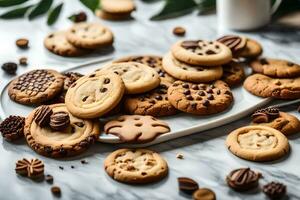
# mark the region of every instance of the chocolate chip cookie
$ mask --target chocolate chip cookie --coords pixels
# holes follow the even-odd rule
[[[62,91],[64,82],[64,78],[61,74],[54,70],[48,70],[33,70],[18,77],[12,81],[9,85],[8,90],[8,94],[11,99],[16,102],[23,104],[40,104],[48,101],[52,99]]]
[[[202,115],[207,115],[221,112],[229,108],[233,101],[233,96],[231,90],[225,82],[219,80],[209,84],[196,84],[187,82],[179,81],[174,82],[168,89],[168,98],[171,104],[176,108],[181,111],[193,114]]]
[[[268,97],[272,97],[278,99],[299,99],[300,97],[300,77],[292,79],[281,79],[273,78],[260,74],[255,74],[246,78],[244,82],[244,88],[251,93],[257,96],[264,97],[264,98]]]
[[[229,87],[234,87],[240,84],[241,84],[245,77],[245,74],[244,69],[241,63],[235,62],[236,61],[231,61],[230,63],[222,65],[223,69],[223,75],[221,79],[229,85]]]
[[[250,66],[251,66],[254,72],[263,74],[271,77],[278,78],[290,78],[299,77],[300,75],[300,65],[297,64],[286,60],[278,59],[265,58],[261,58],[250,62]]]
[[[128,14],[135,10],[135,5],[133,0],[101,0],[101,9],[108,13],[113,14],[117,14],[115,15],[122,14]]]
[[[261,45],[256,41],[252,39],[248,38],[247,39],[246,47],[241,50],[234,55],[236,58],[240,58],[239,57],[252,59],[257,57],[261,55],[263,53],[263,49]]]

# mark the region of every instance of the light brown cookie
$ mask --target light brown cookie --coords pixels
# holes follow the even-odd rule
[[[66,32],[64,31],[60,31],[49,34],[44,40],[44,46],[51,52],[58,55],[62,56],[66,56],[74,57],[83,55],[89,52],[89,50],[84,49],[76,47],[70,43],[68,41],[66,37]]]
[[[114,14],[118,15],[119,14],[128,14],[135,10],[135,5],[133,0],[101,0],[101,9],[106,12],[110,14]]]
[[[181,111],[193,114],[202,115],[207,115],[221,112],[229,108],[233,101],[233,97],[229,87],[225,82],[219,80],[209,84],[195,84],[187,82],[179,81],[174,82],[168,89],[168,99],[171,104],[176,108]]]
[[[155,88],[159,85],[160,81],[160,79],[158,73],[153,69],[143,64],[135,62],[123,62],[121,63],[109,63],[105,65],[99,70],[96,70],[101,73],[103,71],[112,72],[120,76],[122,79],[125,85],[127,94],[137,94],[146,92],[151,90]]]
[[[12,100],[22,104],[39,104],[48,101],[52,99],[62,91],[64,82],[64,78],[61,74],[54,70],[42,69],[44,70],[33,70],[22,75],[13,80],[9,85],[8,90],[8,95]]]
[[[173,83],[175,80],[174,78],[167,73],[165,71],[162,66],[162,57],[153,55],[139,55],[135,56],[129,56],[118,59],[112,62],[136,62],[147,65],[148,66],[156,70],[160,77],[161,81]]]
[[[66,36],[68,41],[73,45],[80,48],[93,49],[104,47],[112,45],[113,41],[113,34],[110,29],[106,27],[96,23],[88,23],[82,22],[74,25],[67,31]]]
[[[263,49],[261,45],[256,41],[252,39],[248,38],[247,40],[246,47],[241,50],[242,51],[237,52],[234,56],[237,58],[241,57],[244,58],[251,58],[251,59],[255,58],[259,56],[263,53]]]
[[[125,96],[124,103],[124,111],[130,114],[145,115],[149,115],[157,117],[162,116],[168,116],[173,115],[177,113],[177,111],[168,100],[167,93],[168,87],[169,87],[171,83],[167,82],[161,82],[159,86],[153,90],[144,94],[132,95]]]
[[[271,77],[278,78],[290,78],[299,77],[300,75],[300,65],[296,64],[292,62],[280,59],[262,58],[258,59],[251,62],[250,61],[250,66],[251,66],[254,72],[263,74]]]
[[[126,183],[135,184],[144,184],[158,181],[164,178],[168,173],[168,167],[167,163],[158,153],[145,149],[137,149],[133,150],[129,149],[120,149],[113,152],[105,158],[104,164],[105,170],[109,176],[118,181]]]
[[[171,52],[170,52],[163,57],[163,67],[166,72],[172,76],[180,80],[193,82],[198,83],[205,83],[213,81],[220,79],[223,73],[222,67],[220,66],[208,67],[196,65],[187,64],[178,60],[173,56]]]
[[[109,13],[103,10],[98,9],[98,10],[95,11],[95,15],[105,20],[115,21],[119,21],[128,20],[132,18],[131,15],[131,13],[117,14],[115,14]]]
[[[298,118],[290,114],[284,112],[280,112],[279,109],[273,108],[269,108],[261,109],[256,111],[252,116],[252,124],[257,125],[269,126],[270,127],[278,130],[284,134],[285,135],[289,135],[294,134],[300,132],[300,122]]]
[[[146,143],[152,141],[157,137],[162,134],[169,132],[170,130],[169,126],[164,122],[157,119],[151,116],[133,115],[123,115],[114,120],[107,122],[104,127],[104,131],[108,134],[112,134],[118,136],[122,142],[133,143]]]
[[[28,144],[35,151],[40,154],[45,156],[58,158],[59,157],[64,157],[78,155],[89,147],[99,137],[100,131],[97,121],[79,119],[68,112],[65,104],[54,104],[47,107],[40,107],[31,112],[27,118],[25,123],[24,134]],[[69,118],[69,122],[67,127],[62,130],[54,130],[50,127],[48,122],[44,124],[40,122],[49,120],[50,117],[47,113],[49,112],[44,109],[48,109],[49,107],[53,113],[63,112],[68,114]]]
[[[271,78],[267,76],[260,74],[255,74],[246,78],[244,82],[244,88],[251,93],[257,96],[264,97],[264,98],[268,97],[272,97],[278,99],[296,99],[300,98],[300,77],[292,79],[281,79]]]
[[[289,151],[289,144],[287,139],[282,133],[275,129],[265,126],[246,126],[235,130],[228,135],[226,140],[226,144],[228,148],[231,152],[237,156],[247,160],[256,161],[270,161],[278,159],[286,155]]]
[[[125,89],[124,83],[121,78],[117,75],[113,73],[107,72],[99,72],[87,75],[81,78],[71,85],[67,92],[65,99],[66,105],[69,111],[75,116],[82,118],[96,118],[101,116],[107,113],[113,109],[121,100],[123,96]]]
[[[232,54],[230,49],[225,45],[219,42],[215,41],[193,40],[187,41],[180,41],[174,44],[171,49],[173,56],[177,59],[183,62],[190,64],[196,65],[211,66],[215,66],[227,63],[232,59]]]
[[[223,75],[221,79],[222,80],[227,83],[230,87],[234,87],[240,84],[241,84],[245,77],[245,74],[244,69],[241,63],[235,62],[236,61],[231,61],[230,63],[222,65],[223,69]]]

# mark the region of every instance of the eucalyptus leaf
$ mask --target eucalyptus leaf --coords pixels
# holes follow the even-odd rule
[[[199,14],[201,14],[209,12],[215,9],[216,7],[216,0],[204,0],[200,2],[197,7],[198,7]]]
[[[194,0],[166,0],[166,2],[163,8],[160,12],[155,15],[151,17],[151,20],[159,20],[176,17],[179,16],[189,13],[194,10],[197,6],[197,5]]]
[[[47,24],[49,25],[53,25],[57,20],[61,12],[63,5],[63,3],[60,4],[50,11],[49,16],[48,14]]]
[[[29,6],[16,8],[12,10],[10,10],[0,15],[0,18],[5,19],[10,19],[23,18],[28,10],[32,7],[34,6],[30,5]]]
[[[37,4],[36,5],[29,14],[28,16],[29,20],[31,20],[39,16],[44,14],[50,10],[48,9],[50,9],[53,2],[53,0],[42,0]]]
[[[99,0],[79,0],[80,2],[92,11],[93,11],[93,12],[99,8],[100,2]]]
[[[8,7],[12,6],[19,5],[26,2],[27,1],[29,0],[0,0],[0,7]]]

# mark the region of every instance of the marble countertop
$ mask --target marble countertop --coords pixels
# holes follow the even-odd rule
[[[117,146],[98,143],[82,155],[74,158],[56,160],[40,156],[34,152],[22,141],[12,144],[0,139],[0,200],[7,200],[22,199],[26,200],[53,199],[50,189],[51,185],[44,182],[38,183],[22,177],[17,176],[14,170],[16,161],[24,157],[29,158],[37,157],[45,163],[45,174],[50,174],[54,176],[54,184],[62,188],[62,199],[80,200],[85,199],[119,199],[126,200],[149,199],[189,199],[178,192],[177,178],[183,176],[192,178],[198,182],[201,187],[208,187],[215,191],[217,198],[222,200],[255,199],[267,199],[262,192],[238,193],[228,188],[224,179],[231,170],[241,167],[250,167],[262,173],[264,177],[260,182],[261,186],[270,181],[278,181],[287,185],[289,199],[300,199],[299,185],[300,181],[299,155],[300,149],[300,133],[290,138],[291,153],[283,159],[274,162],[260,163],[251,162],[240,159],[231,154],[226,148],[224,144],[226,136],[230,131],[249,123],[251,118],[247,117],[230,124],[206,131],[153,146],[149,148],[157,151],[167,160],[170,169],[168,177],[158,183],[141,186],[132,186],[116,182],[107,176],[103,168],[103,161],[108,154],[119,147]],[[172,34],[173,27],[180,25],[187,29],[187,38],[213,39],[227,32],[217,29],[216,15],[199,16],[195,13],[174,19],[156,22],[148,21],[149,17],[160,9],[162,3],[146,4],[137,1],[138,10],[134,15],[134,20],[123,22],[101,21],[112,29],[116,37],[114,54],[102,56],[102,57],[119,56],[134,54],[163,54],[167,52],[171,44],[179,39]],[[99,59],[99,55],[95,54],[83,59],[62,58],[48,53],[43,47],[42,41],[47,32],[68,27],[71,23],[65,18],[74,12],[82,9],[77,1],[67,2],[60,21],[53,27],[46,27],[44,18],[29,22],[25,20],[0,21],[0,63],[11,61],[17,61],[20,56],[27,56],[29,60],[29,67],[19,67],[18,74],[33,68],[53,68],[59,70],[94,59]],[[257,32],[247,32],[238,33],[255,38],[263,44],[265,51],[264,55],[280,58],[285,58],[300,63],[299,51],[300,45],[300,30],[288,28],[273,24]],[[30,41],[30,49],[26,51],[18,50],[13,43],[20,37],[27,37]],[[0,88],[12,78],[0,71]],[[290,106],[289,112],[299,117],[295,107]],[[185,155],[182,160],[176,158],[177,152]],[[80,161],[84,159],[89,162],[83,166]],[[102,21],[90,15],[90,21],[95,20]],[[58,168],[63,165],[63,170]]]

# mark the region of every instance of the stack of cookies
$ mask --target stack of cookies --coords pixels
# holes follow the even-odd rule
[[[102,25],[94,23],[89,23],[81,22],[83,23],[78,23],[74,25],[69,29],[65,31],[58,31],[50,34],[45,38],[44,42],[44,46],[51,52],[58,55],[68,57],[72,57],[81,56],[91,52],[94,50],[99,49],[113,45],[113,34],[110,29]]]

